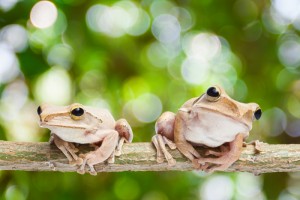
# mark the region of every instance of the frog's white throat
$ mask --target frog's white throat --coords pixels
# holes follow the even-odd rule
[[[247,137],[252,127],[250,127],[240,121],[234,119],[224,115],[209,111],[210,110],[198,108],[200,109],[195,112],[190,113],[192,117],[187,122],[187,128],[184,134],[187,141],[189,141],[196,144],[209,146],[210,147],[217,147],[227,142],[230,142],[234,140],[237,134],[242,133],[246,137]]]

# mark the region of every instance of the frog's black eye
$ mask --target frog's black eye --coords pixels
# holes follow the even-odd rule
[[[261,118],[262,112],[260,108],[259,108],[254,112],[254,116],[256,120],[259,120]]]
[[[208,100],[212,101],[216,101],[220,96],[220,92],[219,88],[215,87],[212,87],[208,88],[208,89],[206,93],[208,98]]]
[[[42,112],[42,110],[40,106],[37,108],[37,112],[39,116]]]
[[[73,107],[70,112],[70,115],[73,120],[77,120],[81,119],[84,114],[85,110],[84,112],[84,109],[78,106],[77,107]]]

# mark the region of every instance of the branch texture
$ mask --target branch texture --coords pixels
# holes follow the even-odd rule
[[[18,142],[0,141],[0,170],[13,170],[36,171],[50,171],[75,172],[78,167],[69,165],[67,160],[63,154],[55,146],[48,143],[36,143]],[[272,145],[264,143],[260,146],[261,152],[257,154],[253,145],[248,145],[244,148],[240,159],[231,166],[227,171],[233,171],[250,172],[256,174],[275,172],[293,172],[300,171],[300,144],[280,145]],[[119,157],[115,157],[115,164],[99,164],[95,166],[97,172],[141,171],[171,171],[175,170],[180,171],[186,171],[193,170],[193,164],[181,155],[178,150],[168,150],[176,160],[177,162],[175,166],[169,167],[166,162],[160,164],[156,163],[156,152],[151,143],[132,143],[123,145],[123,154]],[[81,145],[79,148],[82,153],[90,149],[87,145]],[[197,150],[202,154],[204,153],[205,149],[200,147]]]

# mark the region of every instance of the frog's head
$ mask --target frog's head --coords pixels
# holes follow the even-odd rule
[[[246,125],[249,130],[252,128],[252,121],[260,119],[262,112],[258,104],[254,103],[245,103],[239,102],[229,97],[222,87],[218,86],[212,86],[207,89],[206,93],[205,93],[193,102],[193,107],[197,108],[201,108],[207,111],[207,112],[211,112],[228,117],[235,121]]]
[[[38,107],[37,112],[40,118],[40,126],[43,127],[47,128],[53,131],[53,130],[62,129],[68,129],[85,130],[94,125],[98,124],[101,119],[97,118],[97,117],[94,113],[89,111],[88,107],[86,107],[80,104],[76,103],[75,103],[68,106],[61,106],[47,105],[45,104]]]

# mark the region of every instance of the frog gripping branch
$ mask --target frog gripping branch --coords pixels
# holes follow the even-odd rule
[[[94,108],[76,103],[69,106],[57,106],[43,105],[38,107],[37,112],[40,118],[40,126],[51,130],[52,139],[55,144],[63,153],[68,158],[70,165],[82,165],[76,172],[83,174],[85,173],[85,165],[88,165],[90,174],[95,175],[97,174],[93,166],[108,160],[109,164],[114,162],[114,156],[121,156],[121,149],[124,142],[132,142],[133,134],[130,126],[125,119],[121,119],[116,122],[111,114],[108,110],[99,108]],[[83,155],[77,156],[76,154],[78,150],[73,143],[80,144],[94,144],[95,147],[95,150]],[[100,148],[96,144],[98,144],[101,143]]]
[[[220,171],[225,170],[232,165],[235,161],[239,159],[241,153],[244,140],[249,134],[249,132],[252,128],[252,122],[259,119],[262,113],[260,107],[255,103],[241,103],[230,98],[221,87],[217,86],[209,87],[207,92],[199,97],[193,98],[184,103],[177,113],[165,112],[160,116],[155,125],[156,135],[152,137],[152,142],[156,148],[157,152],[157,162],[162,163],[165,157],[169,166],[175,165],[175,161],[165,147],[166,143],[172,149],[176,148],[186,157],[193,162],[195,169],[203,170],[207,172]],[[201,145],[215,148],[219,147],[220,151],[207,150],[203,158],[193,147]],[[212,157],[205,157],[207,156],[214,156]]]
[[[207,89],[207,91],[199,97],[193,98],[184,103],[177,113],[167,112],[163,113],[156,122],[155,127],[156,134],[152,138],[152,142],[157,150],[156,161],[163,164],[165,158],[170,166],[176,166],[176,161],[168,151],[166,145],[171,149],[177,149],[193,163],[194,169],[203,170],[207,172],[220,171],[227,170],[234,162],[238,160],[241,154],[244,141],[248,136],[249,132],[252,128],[252,122],[259,119],[262,113],[260,107],[255,103],[242,103],[234,100],[227,95],[223,88],[218,86],[214,86]],[[125,141],[131,143],[133,136],[132,130],[126,119],[120,119],[116,121],[108,110],[99,108],[94,108],[76,103],[69,106],[57,106],[43,105],[38,107],[37,111],[40,118],[40,126],[51,130],[51,140],[59,148],[68,159],[70,164],[74,166],[80,166],[76,171],[81,174],[86,173],[85,165],[89,167],[89,173],[93,175],[97,175],[94,165],[105,162],[114,163],[114,157],[122,155],[122,147]],[[74,144],[89,144],[94,145],[95,150],[84,154],[77,155],[78,150]],[[197,146],[205,146],[218,149],[210,149],[200,155],[195,148]]]

